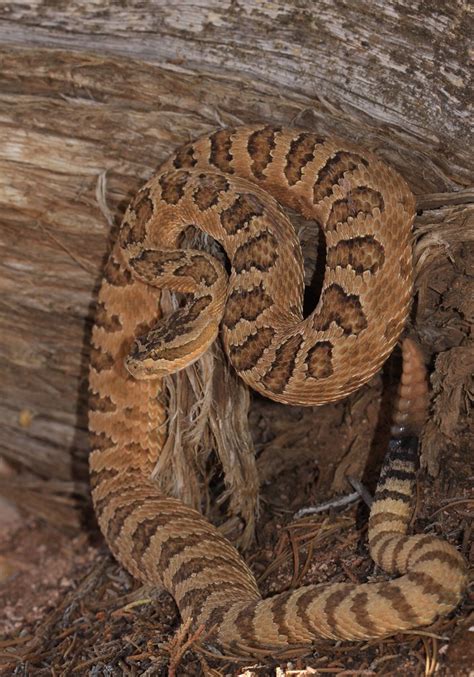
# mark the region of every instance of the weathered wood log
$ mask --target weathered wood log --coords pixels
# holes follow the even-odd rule
[[[112,7],[105,9],[92,2],[37,0],[28,4],[14,1],[0,6],[0,223],[2,254],[0,261],[0,441],[2,457],[20,474],[0,480],[0,491],[35,512],[65,525],[76,522],[75,499],[87,496],[86,394],[89,334],[95,296],[112,231],[133,192],[177,145],[219,126],[258,121],[294,125],[351,138],[377,152],[405,176],[417,196],[420,213],[415,226],[418,302],[413,316],[414,328],[424,340],[427,355],[437,354],[435,418],[430,427],[426,461],[435,473],[444,445],[459,449],[458,430],[464,428],[468,368],[445,372],[450,359],[467,354],[468,322],[473,313],[468,301],[468,249],[472,244],[472,160],[469,141],[466,5],[459,1],[438,8],[422,2],[316,3],[257,2],[156,3],[142,9]],[[366,462],[371,435],[377,423],[381,380],[343,404],[312,412],[291,411],[291,427],[257,409],[251,420],[263,430],[262,474],[268,472],[264,456],[298,446],[321,462],[323,491],[344,488],[344,472],[360,474]],[[458,404],[446,414],[441,404],[454,389]],[[332,448],[331,463],[324,464],[324,454]],[[314,427],[319,427],[320,447],[315,442]]]

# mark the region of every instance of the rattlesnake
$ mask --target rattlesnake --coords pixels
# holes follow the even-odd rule
[[[415,200],[403,179],[375,156],[350,143],[301,130],[258,126],[219,130],[179,149],[138,193],[125,213],[119,236],[105,269],[92,338],[90,380],[91,478],[94,504],[100,526],[114,555],[137,579],[162,585],[174,596],[183,620],[206,631],[207,641],[230,655],[263,655],[309,645],[317,638],[352,639],[374,638],[427,623],[458,605],[466,580],[465,563],[454,547],[430,535],[406,537],[414,478],[418,436],[426,408],[426,389],[421,358],[413,341],[403,343],[404,369],[392,440],[371,511],[368,538],[373,559],[387,571],[405,574],[394,581],[362,585],[344,584],[307,586],[262,600],[253,574],[233,546],[197,512],[176,499],[163,495],[149,477],[165,439],[156,427],[165,417],[157,398],[162,376],[194,362],[214,340],[221,326],[224,345],[233,367],[250,386],[274,400],[291,404],[319,405],[342,398],[366,382],[380,367],[400,337],[410,305],[412,285],[411,231]],[[294,209],[320,225],[326,240],[326,266],[322,293],[314,311],[303,319],[303,263],[298,237],[278,204]],[[204,251],[179,248],[182,234],[189,225],[197,226],[221,243],[230,263],[230,277],[221,263]],[[157,324],[160,287],[183,293],[185,305]]]

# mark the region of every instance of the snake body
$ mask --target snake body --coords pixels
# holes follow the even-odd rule
[[[225,349],[234,368],[251,387],[269,398],[290,404],[319,405],[342,398],[362,385],[377,371],[400,337],[410,305],[412,284],[411,235],[415,200],[403,179],[377,157],[348,142],[300,130],[261,126],[219,130],[179,149],[140,190],[126,212],[118,238],[105,269],[92,338],[90,378],[91,481],[94,504],[100,526],[115,557],[141,581],[163,585],[174,596],[183,620],[206,631],[207,640],[232,655],[262,655],[309,645],[317,638],[367,639],[426,624],[457,606],[466,582],[465,563],[454,547],[433,536],[407,536],[419,433],[426,411],[425,371],[417,348],[409,339],[403,343],[404,366],[391,445],[383,467],[369,522],[369,543],[373,559],[388,572],[404,574],[394,581],[361,585],[345,584],[307,586],[262,600],[254,576],[235,548],[200,513],[161,493],[149,476],[165,440],[157,429],[165,416],[157,397],[163,375],[185,367],[201,355],[221,331]],[[320,299],[309,317],[302,317],[303,263],[298,237],[279,205],[293,209],[320,225],[326,241],[325,275]],[[231,273],[208,252],[180,247],[184,232],[191,224],[214,238],[225,249]],[[183,293],[184,304],[169,317],[159,320],[158,303],[162,287]]]

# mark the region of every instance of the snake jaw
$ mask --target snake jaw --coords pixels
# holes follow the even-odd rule
[[[179,345],[173,345],[172,341],[166,340],[166,335],[168,331],[168,326],[166,318],[146,336],[135,340],[129,353],[125,360],[125,366],[128,372],[137,380],[148,380],[159,379],[180,371],[196,362],[208,349],[217,338],[219,326],[215,319],[204,318],[192,326],[184,341],[182,335]]]
[[[127,357],[124,362],[125,366],[130,375],[137,380],[153,380],[162,378],[172,373],[164,370],[160,370],[156,368],[156,362],[150,359],[148,367],[145,362],[136,361],[133,358]]]

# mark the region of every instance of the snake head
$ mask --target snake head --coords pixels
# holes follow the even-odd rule
[[[216,339],[219,328],[219,322],[207,315],[190,321],[186,308],[180,308],[175,313],[160,320],[154,328],[146,335],[135,339],[130,351],[125,360],[125,367],[132,376],[139,380],[147,380],[158,379],[177,372],[192,364],[199,359]]]

